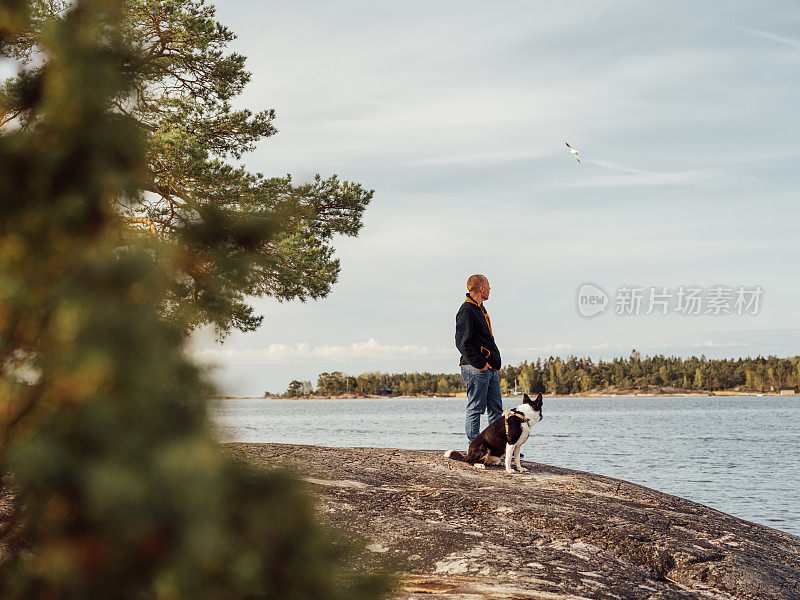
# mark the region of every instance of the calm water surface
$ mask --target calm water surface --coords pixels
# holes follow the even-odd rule
[[[618,397],[614,398],[545,398],[544,417],[523,449],[526,459],[621,478],[714,507],[735,516],[800,535],[800,397],[713,397],[677,398]],[[465,399],[418,398],[410,399],[306,400],[224,400],[214,409],[217,431],[225,441],[294,443],[333,446],[365,446],[416,449],[466,449],[466,439],[463,428]],[[504,399],[507,409],[519,403],[519,399]]]

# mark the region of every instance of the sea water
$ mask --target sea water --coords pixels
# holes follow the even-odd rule
[[[800,397],[776,397],[723,396],[717,397],[682,397],[544,398],[543,420],[534,426],[532,436],[522,449],[526,460],[608,475],[696,501],[744,519],[800,535]],[[467,449],[464,428],[465,398],[387,398],[379,399],[305,400],[236,399],[219,401],[214,409],[214,423],[223,441],[270,442],[332,446],[389,447],[411,449]],[[505,398],[506,409],[520,403],[520,398]]]

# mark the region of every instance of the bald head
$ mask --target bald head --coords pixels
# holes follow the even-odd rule
[[[484,275],[478,274],[474,274],[469,277],[467,281],[467,290],[470,292],[478,291],[479,287],[482,285],[488,285],[488,280]]]
[[[469,294],[477,303],[482,305],[483,301],[487,300],[489,297],[490,286],[487,278],[484,275],[476,274],[469,277],[467,281],[467,287]]]

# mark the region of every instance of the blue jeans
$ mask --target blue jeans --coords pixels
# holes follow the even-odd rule
[[[503,411],[498,371],[490,369],[482,371],[470,365],[461,366],[461,375],[466,387],[467,393],[466,420],[466,434],[470,443],[480,432],[480,419],[483,412],[488,412],[489,424],[501,417]]]

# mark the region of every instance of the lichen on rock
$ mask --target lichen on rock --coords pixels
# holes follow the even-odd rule
[[[613,478],[526,461],[527,474],[509,474],[499,467],[480,471],[441,456],[441,452],[369,448],[333,448],[277,444],[230,444],[227,449],[269,467],[285,467],[301,473],[319,499],[321,515],[333,525],[368,536],[375,550],[372,555],[393,559],[404,571],[399,599],[508,598],[621,600],[626,599],[672,600],[696,598],[726,600],[800,600],[800,537],[751,523],[693,502]]]

